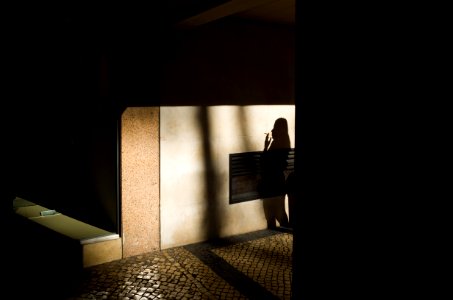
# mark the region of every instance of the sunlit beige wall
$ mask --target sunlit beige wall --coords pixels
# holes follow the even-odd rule
[[[161,107],[160,112],[160,199],[161,249],[203,241],[215,236],[224,237],[266,228],[266,224],[261,201],[255,200],[229,205],[229,154],[238,152],[259,151],[263,149],[265,133],[271,130],[276,119],[282,117],[288,120],[291,144],[294,148],[295,105],[258,105],[254,106],[217,106],[199,107],[183,106]]]

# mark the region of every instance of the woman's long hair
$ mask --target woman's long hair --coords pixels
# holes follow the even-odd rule
[[[274,127],[272,131],[272,136],[273,140],[269,148],[269,150],[286,148],[290,148],[290,140],[288,132],[288,124],[286,119],[284,118],[279,118],[274,122]]]

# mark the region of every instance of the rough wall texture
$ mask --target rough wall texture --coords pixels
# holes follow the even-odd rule
[[[128,107],[122,115],[121,134],[121,190],[122,196],[121,200],[122,224],[123,257],[133,256],[160,249],[159,204],[160,193],[159,188],[160,183],[159,178],[159,107]]]

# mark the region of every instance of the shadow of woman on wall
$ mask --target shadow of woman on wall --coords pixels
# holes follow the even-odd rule
[[[260,166],[260,177],[258,185],[258,191],[263,202],[263,207],[268,229],[273,229],[277,228],[276,220],[281,227],[289,227],[288,216],[285,209],[285,199],[286,189],[285,172],[287,164],[288,153],[290,149],[290,139],[288,133],[288,124],[286,118],[278,118],[275,122],[272,131],[266,134],[263,151],[261,155]]]

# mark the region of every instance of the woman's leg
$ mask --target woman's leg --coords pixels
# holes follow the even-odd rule
[[[267,223],[267,228],[270,229],[275,229],[276,227],[276,218],[275,211],[274,198],[264,198],[263,201],[263,208],[265,216]]]
[[[285,208],[285,196],[278,196],[280,197],[275,197],[276,212],[276,216],[278,223],[279,221],[280,226],[287,227],[289,227],[288,217]]]

